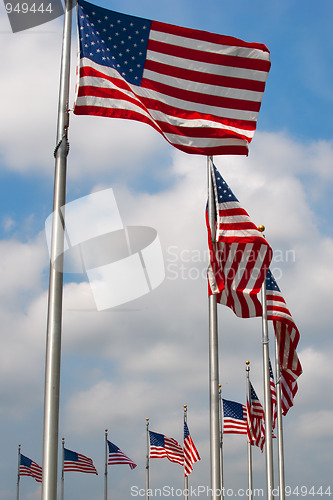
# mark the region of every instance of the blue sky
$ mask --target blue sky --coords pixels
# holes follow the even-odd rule
[[[133,472],[126,466],[110,468],[109,492],[114,500],[131,499],[130,486],[144,487],[145,467],[145,419],[149,416],[151,429],[182,441],[183,404],[188,404],[189,429],[202,457],[189,479],[192,485],[209,485],[208,336],[206,281],[207,254],[204,212],[206,200],[206,159],[175,151],[159,134],[146,125],[118,120],[71,116],[67,188],[68,202],[96,191],[112,187],[124,225],[147,225],[157,229],[164,255],[166,278],[160,286],[147,295],[113,310],[98,313],[94,306],[85,276],[65,275],[60,420],[60,437],[65,436],[68,448],[92,457],[100,476],[67,473],[64,498],[103,499],[104,429],[109,428],[109,438],[139,464]],[[286,485],[333,488],[331,476],[333,437],[331,424],[333,415],[331,361],[333,354],[330,309],[333,247],[332,200],[333,121],[333,68],[332,1],[223,2],[117,0],[98,4],[130,14],[265,43],[271,53],[272,64],[249,157],[215,157],[216,166],[255,223],[266,225],[266,236],[275,252],[274,273],[301,335],[299,354],[304,370],[294,406],[284,420]],[[0,358],[0,421],[1,435],[0,468],[0,500],[16,499],[17,445],[22,444],[22,453],[41,464],[46,316],[49,261],[43,223],[52,210],[54,158],[62,29],[62,19],[13,35],[4,8],[0,12],[1,63],[4,70],[1,77],[0,164],[0,255],[1,259],[0,306],[1,341]],[[259,399],[263,399],[260,319],[240,320],[224,307],[219,307],[220,377],[225,398],[245,403],[245,360],[251,360],[251,377]],[[247,487],[246,446],[242,436],[225,436],[225,486],[235,489]],[[151,487],[183,487],[182,468],[163,459],[151,462]],[[254,487],[265,487],[265,456],[254,449]],[[40,488],[32,478],[21,478],[20,500],[40,499]],[[74,99],[76,52],[76,34],[73,21],[71,107]]]

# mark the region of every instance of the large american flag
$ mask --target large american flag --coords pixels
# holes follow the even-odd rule
[[[222,400],[223,406],[223,433],[225,434],[229,433],[242,434],[247,434],[248,430],[247,429],[248,426],[247,421],[247,411],[246,406],[240,403],[224,399]]]
[[[281,383],[281,393],[283,402],[283,413],[286,414],[289,408],[293,403],[293,398],[297,391],[297,385],[296,381],[303,371],[296,350],[300,337],[299,332],[289,311],[279,288],[270,270],[268,270],[266,278],[266,291],[267,313],[267,319],[272,320],[277,340],[281,370],[283,377],[283,383]]]
[[[192,472],[193,468],[193,464],[201,459],[196,447],[192,439],[186,422],[184,422],[184,442],[183,446],[184,460],[184,473],[186,477]]]
[[[19,475],[22,476],[30,476],[34,478],[37,482],[42,482],[42,469],[37,463],[33,461],[29,458],[21,454],[20,453],[20,458]]]
[[[266,45],[258,43],[248,43],[239,39],[199,30],[185,28],[111,11],[80,0],[78,4],[78,23],[80,42],[79,84],[74,113],[79,114],[131,119],[147,123],[163,135],[170,144],[185,152],[208,155],[230,154],[247,156],[249,143],[253,137],[270,66],[270,55]]]
[[[250,400],[247,401],[248,430],[248,434],[249,442],[253,445],[257,445],[262,451],[265,441],[265,417],[263,408],[255,391],[251,383],[250,384]]]
[[[93,460],[81,454],[75,452],[68,449],[64,448],[64,456],[63,471],[75,471],[85,473],[93,473],[97,475],[98,473],[93,463]]]
[[[150,443],[150,451],[149,458],[167,458],[171,461],[179,464],[184,466],[184,456],[183,449],[175,439],[166,436],[155,432],[149,431]]]
[[[131,469],[133,470],[137,465],[136,463],[127,456],[114,444],[108,440],[107,442],[108,446],[109,453],[108,456],[108,465],[124,464],[128,464]]]
[[[268,268],[272,258],[272,250],[263,236],[252,221],[214,165],[211,171],[214,191],[216,223],[215,234],[212,239],[209,223],[207,217],[208,241],[210,252],[210,266],[208,271],[209,293],[217,294],[217,301],[231,308],[237,316],[245,318],[262,315],[262,307],[258,296]]]

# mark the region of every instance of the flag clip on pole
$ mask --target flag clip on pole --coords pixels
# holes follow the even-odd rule
[[[224,484],[223,473],[223,422],[222,395],[222,391],[221,384],[219,384],[219,420],[220,440],[220,462],[221,470],[220,474],[221,478],[221,500],[223,500],[224,496],[223,494],[224,488],[223,489]]]
[[[252,446],[248,435],[247,445],[248,457],[248,500],[252,500],[253,496],[253,485],[252,462]],[[246,388],[247,400],[249,403],[251,399],[250,382],[249,376],[250,368],[250,361],[246,361]],[[247,415],[247,424],[249,427],[249,415]],[[247,404],[247,414],[248,412],[248,406]]]
[[[20,477],[20,473],[21,455],[21,446],[19,443],[18,448],[18,462],[17,479],[17,500],[19,500],[19,495]]]
[[[107,492],[108,488],[108,429],[105,429],[105,462],[104,481],[104,500],[107,500],[108,494]]]
[[[185,473],[185,459],[184,462],[184,499],[187,500],[188,500],[188,477]],[[188,405],[184,404],[184,423],[188,424],[187,423],[187,406]]]
[[[282,413],[281,388],[281,373],[279,355],[279,351],[278,340],[275,336],[275,354],[276,376],[276,382],[277,404],[277,416],[278,458],[279,487],[279,496],[280,500],[285,500],[285,482],[284,459],[284,454],[283,431]]]
[[[266,465],[267,491],[267,496],[268,500],[272,500],[274,498],[273,493],[274,488],[273,465],[273,454],[272,431],[271,399],[270,379],[269,362],[269,345],[268,328],[267,311],[266,288],[266,278],[263,282],[261,291],[262,297],[262,335],[263,357],[263,367],[264,389],[264,400],[265,422],[266,433],[265,437]],[[265,229],[264,225],[259,225],[258,230],[263,233]]]
[[[209,296],[209,390],[210,412],[210,456],[212,500],[221,500],[220,459],[219,413],[219,393],[218,389],[219,379],[218,346],[217,315],[217,301],[215,293]],[[207,157],[208,197],[208,218],[211,231],[211,234],[215,234],[215,209],[212,179],[213,157]],[[214,246],[214,239],[212,237],[212,243]]]
[[[59,95],[57,134],[57,144],[55,152],[55,165],[52,230],[51,253],[47,323],[46,355],[45,364],[44,413],[42,500],[57,500],[57,494],[58,434],[59,416],[60,371],[63,277],[62,257],[64,246],[64,236],[63,219],[60,215],[61,207],[65,205],[66,191],[66,175],[68,146],[67,135],[68,131],[70,62],[72,16],[72,0],[65,0],[65,7]],[[55,266],[56,257],[60,255],[60,268]]]
[[[150,444],[149,435],[149,418],[146,418],[146,500],[149,500],[149,448],[150,450],[149,442]]]

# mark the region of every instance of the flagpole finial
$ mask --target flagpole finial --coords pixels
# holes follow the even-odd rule
[[[250,361],[247,360],[246,363],[248,366],[250,363]]]
[[[147,423],[149,420],[148,416],[146,419]]]
[[[262,234],[265,230],[265,226],[263,225],[260,225],[259,224],[258,229]]]
[[[187,407],[187,405],[185,403],[184,406],[185,410]]]

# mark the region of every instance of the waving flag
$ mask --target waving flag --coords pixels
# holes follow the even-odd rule
[[[89,473],[98,474],[96,469],[91,458],[89,458],[81,454],[75,452],[68,449],[64,448],[64,471],[75,471],[85,473]]]
[[[263,408],[253,387],[250,382],[250,401],[247,401],[248,428],[248,437],[251,444],[258,446],[262,451],[265,441],[265,419],[264,412]]]
[[[271,409],[272,429],[274,429],[275,428],[277,415],[277,398],[276,387],[272,369],[270,360],[269,362],[270,380],[270,381],[271,401]]]
[[[137,465],[119,449],[116,445],[109,441],[107,441],[108,445],[109,452],[108,459],[108,465],[124,464],[128,464],[131,469],[133,470]]]
[[[175,439],[167,437],[162,434],[156,433],[149,430],[150,442],[150,458],[162,458],[166,457],[171,461],[179,464],[184,466],[184,455],[183,450],[179,444]]]
[[[298,384],[285,370],[281,370],[281,377],[280,381],[281,385],[281,403],[282,411],[283,415],[286,415],[288,411],[293,405],[293,401],[298,389]]]
[[[212,238],[211,230],[207,219],[208,239],[211,263],[208,273],[209,293],[217,294],[217,301],[231,308],[237,316],[245,318],[262,315],[262,307],[258,296],[268,268],[272,258],[272,250],[265,239],[251,220],[247,212],[243,209],[235,196],[214,165],[212,174],[215,202],[216,225],[214,238]]]
[[[223,406],[223,433],[225,434],[229,433],[242,434],[247,434],[248,430],[247,429],[248,426],[247,421],[247,411],[246,406],[237,402],[232,401],[224,399],[222,400]]]
[[[78,0],[78,22],[80,41],[80,55],[79,84],[74,113],[79,114],[131,119],[149,124],[171,144],[182,151],[207,155],[230,154],[247,156],[249,144],[253,137],[270,66],[270,55],[266,46],[259,43],[248,43],[232,37],[172,25],[118,13]]]
[[[192,472],[193,468],[193,464],[201,459],[192,439],[186,422],[184,422],[184,472],[186,477]]]
[[[278,345],[281,370],[285,382],[281,384],[281,394],[284,401],[284,415],[293,403],[293,398],[297,391],[296,379],[302,374],[302,368],[296,350],[300,337],[299,332],[287,307],[286,303],[276,282],[270,270],[268,270],[266,280],[267,319],[272,320]]]
[[[21,454],[20,455],[20,460],[19,475],[22,476],[30,476],[34,478],[37,482],[42,482],[42,469],[37,463],[33,461],[29,458]]]

